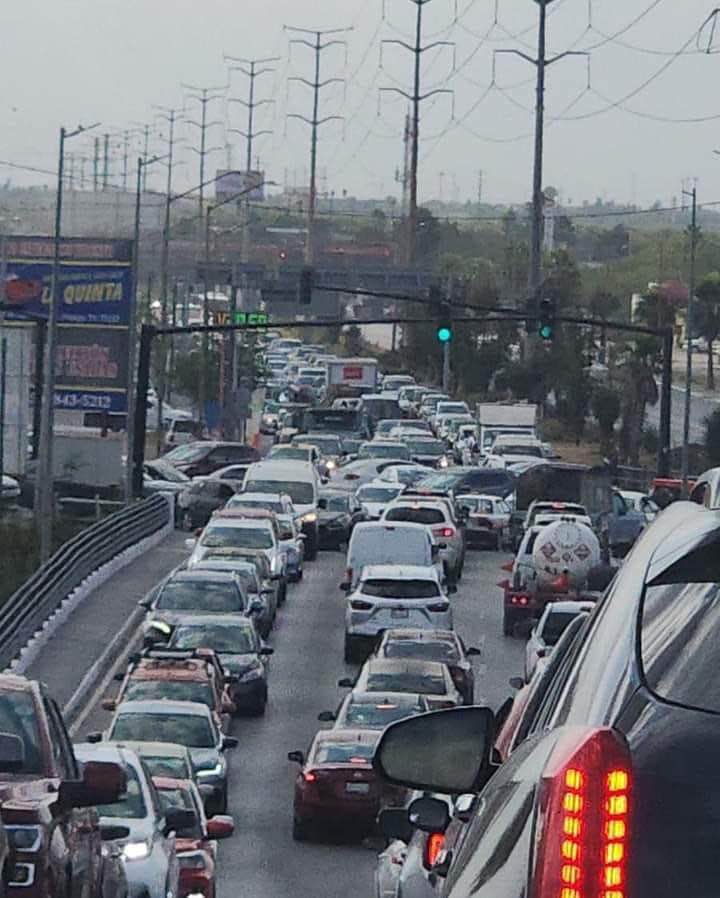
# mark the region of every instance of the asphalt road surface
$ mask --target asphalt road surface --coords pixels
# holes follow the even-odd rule
[[[220,846],[218,897],[225,898],[362,898],[372,895],[376,851],[356,843],[294,843],[291,834],[293,781],[298,768],[287,761],[287,751],[297,749],[305,751],[318,727],[317,714],[324,709],[335,709],[344,691],[337,688],[337,680],[353,670],[343,663],[343,617],[344,595],[338,588],[345,560],[341,553],[322,553],[315,563],[307,565],[303,582],[290,588],[288,602],[279,614],[278,622],[270,640],[276,651],[271,663],[270,700],[264,719],[236,719],[231,732],[240,738],[240,746],[229,754],[231,790],[229,812],[235,816],[236,835]],[[482,655],[476,659],[476,700],[496,708],[511,694],[507,679],[522,673],[524,641],[501,636],[501,592],[495,585],[508,554],[474,550],[468,552],[463,579],[453,600],[456,629],[468,644],[482,648]],[[110,715],[96,707],[92,710],[75,740],[81,741],[84,733],[106,727]]]

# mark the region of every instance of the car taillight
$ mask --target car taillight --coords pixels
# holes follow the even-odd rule
[[[579,736],[574,730],[556,746],[544,773],[538,813],[538,850],[535,858],[531,898],[628,898],[627,874],[629,847],[632,777],[630,752],[622,736],[612,729],[598,729]]]
[[[433,530],[433,534],[438,537],[446,538],[450,538],[454,536],[455,532],[454,528],[450,527],[441,527]]]
[[[525,595],[511,595],[510,600],[511,604],[525,606],[529,604],[529,597]]]
[[[431,870],[445,846],[445,837],[444,833],[438,832],[433,832],[428,835],[426,841],[423,854],[423,865],[427,870]]]
[[[312,771],[305,771],[302,775],[303,780],[307,783],[315,783],[317,780],[317,775]]]
[[[372,610],[373,606],[371,603],[361,600],[354,600],[350,602],[351,609],[359,611],[367,611]]]
[[[436,602],[427,606],[428,611],[433,612],[440,613],[445,612],[449,610],[449,603],[445,602]]]

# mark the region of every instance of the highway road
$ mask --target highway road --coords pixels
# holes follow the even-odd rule
[[[344,595],[338,588],[344,564],[344,554],[322,552],[317,562],[307,565],[303,582],[290,588],[289,597],[270,640],[276,651],[272,661],[269,705],[265,718],[234,720],[232,732],[240,738],[240,746],[230,754],[231,796],[229,811],[235,816],[236,836],[220,846],[219,898],[278,898],[360,896],[372,896],[375,851],[358,844],[294,843],[291,834],[293,780],[297,769],[287,761],[287,751],[306,748],[319,725],[316,719],[320,710],[335,708],[344,692],[336,687],[337,680],[352,670],[344,664],[342,655]],[[496,586],[506,554],[469,550],[459,592],[453,598],[456,628],[468,645],[480,646],[483,655],[476,660],[476,699],[496,708],[511,694],[507,679],[522,672],[524,640],[504,638],[501,633],[500,591]],[[110,716],[95,705],[76,738],[107,725]]]

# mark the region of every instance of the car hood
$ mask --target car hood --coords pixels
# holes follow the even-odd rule
[[[100,826],[120,826],[127,827],[130,831],[129,835],[126,839],[114,841],[121,842],[129,842],[147,840],[151,840],[153,836],[153,821],[148,818],[129,818],[110,816],[100,816]]]
[[[229,674],[240,675],[257,663],[259,656],[255,653],[238,654],[232,653],[220,653],[219,657],[222,665]]]
[[[191,748],[189,749],[193,765],[196,770],[212,768],[222,761],[222,755],[217,748]]]
[[[318,512],[318,519],[321,524],[326,524],[332,521],[339,520],[345,517],[346,518],[349,516],[347,512],[330,511],[326,510],[322,510]]]

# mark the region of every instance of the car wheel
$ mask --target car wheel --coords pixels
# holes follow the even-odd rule
[[[292,836],[294,840],[299,842],[306,841],[308,837],[308,832],[307,825],[303,823],[295,818],[293,818]]]
[[[504,608],[503,615],[503,635],[510,637],[514,636],[516,621],[514,616]]]

